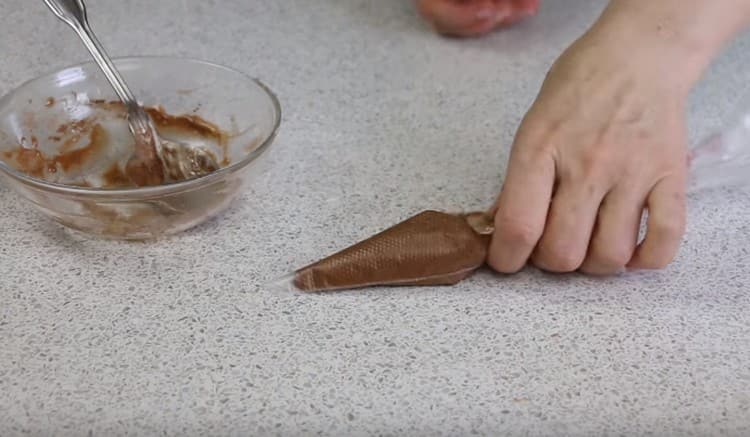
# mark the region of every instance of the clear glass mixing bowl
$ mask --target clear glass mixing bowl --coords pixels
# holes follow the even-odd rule
[[[30,81],[0,99],[0,179],[42,213],[70,228],[108,238],[123,239],[151,239],[180,232],[203,222],[224,210],[263,169],[263,162],[279,128],[281,112],[277,97],[260,82],[229,68],[197,60],[162,57],[133,57],[114,60],[133,91],[145,106],[162,106],[167,113],[195,115],[213,123],[228,134],[222,151],[229,162],[227,166],[207,176],[157,187],[108,189],[66,183],[60,174],[30,174],[9,160],[14,151],[31,149],[52,156],[65,148],[74,148],[82,132],[77,132],[75,123],[97,115],[102,106],[95,103],[115,101],[116,96],[94,63],[87,63],[63,69]],[[91,166],[106,165],[105,161],[131,152],[128,146],[118,148],[117,134],[123,135],[120,144],[131,144],[125,119],[110,116],[107,122],[114,133],[111,146],[99,158],[92,160]],[[62,135],[60,126],[74,126]]]

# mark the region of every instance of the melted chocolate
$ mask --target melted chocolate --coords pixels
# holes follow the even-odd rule
[[[123,171],[117,163],[114,163],[110,168],[103,173],[102,177],[104,181],[104,186],[110,188],[129,187],[132,183],[131,178]]]
[[[43,154],[38,150],[19,147],[18,149],[3,152],[3,157],[18,170],[32,176],[40,178],[44,176],[46,169],[49,169],[49,165]]]
[[[85,166],[99,154],[103,151],[107,140],[107,134],[101,126],[96,125],[91,129],[89,145],[69,151],[48,158],[37,148],[38,144],[34,136],[31,140],[33,147],[29,148],[20,147],[14,150],[4,152],[3,156],[18,170],[35,177],[44,177],[45,173],[55,173],[60,169],[67,171]]]

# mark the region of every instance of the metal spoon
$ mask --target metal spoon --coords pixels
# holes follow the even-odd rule
[[[127,165],[128,174],[138,186],[157,185],[166,182],[189,179],[210,173],[220,168],[213,154],[207,150],[165,140],[158,135],[152,119],[138,102],[91,29],[88,23],[86,10],[83,0],[43,0],[55,15],[70,26],[78,35],[127,109],[129,128],[136,141],[135,152]]]

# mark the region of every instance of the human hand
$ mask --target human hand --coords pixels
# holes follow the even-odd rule
[[[590,274],[612,274],[625,269],[658,269],[669,265],[678,250],[685,227],[687,160],[685,109],[689,90],[698,75],[679,60],[679,54],[654,44],[650,47],[630,33],[624,39],[612,37],[612,28],[591,31],[570,47],[552,67],[535,102],[522,122],[515,139],[503,188],[495,207],[496,232],[491,245],[488,263],[499,272],[510,273],[520,270],[529,260],[541,269],[553,272],[583,271]],[[639,229],[644,209],[648,211],[647,234],[638,246]]]
[[[485,34],[500,26],[507,26],[533,15],[537,12],[539,5],[539,0],[417,0],[418,9],[423,16],[432,23],[438,32],[449,35],[469,37]]]

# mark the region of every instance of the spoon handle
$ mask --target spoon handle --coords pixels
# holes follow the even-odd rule
[[[86,8],[83,0],[44,0],[46,4],[56,16],[71,27],[78,35],[81,40],[103,72],[117,94],[123,101],[126,105],[130,106],[136,102],[136,100],[126,83],[119,73],[111,60],[91,29],[88,22]]]
[[[126,106],[129,113],[131,125],[136,124],[137,131],[146,132],[150,130],[148,119],[135,97],[91,29],[88,22],[85,4],[82,0],[43,0],[56,16],[71,27],[77,34],[100,68],[118,96]]]

